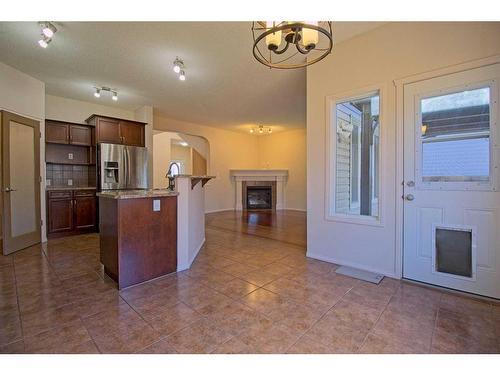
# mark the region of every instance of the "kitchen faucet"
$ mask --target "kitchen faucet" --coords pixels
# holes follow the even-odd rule
[[[179,168],[177,164],[178,163],[171,163],[165,177],[167,177],[169,181],[168,190],[173,191],[174,191],[175,187],[175,175],[172,175],[172,168],[175,166],[177,169],[177,173],[175,174],[179,174]]]

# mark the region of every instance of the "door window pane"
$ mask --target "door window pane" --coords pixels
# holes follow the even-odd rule
[[[39,177],[35,175],[36,168],[35,163],[37,159],[34,152],[35,136],[33,127],[28,126],[12,121],[10,121],[10,153],[9,157],[10,169],[10,188],[15,190],[9,193],[11,213],[11,236],[16,237],[36,231],[37,227],[35,180]]]
[[[423,99],[421,103],[422,120],[421,126],[422,156],[422,178],[424,182],[467,181],[489,181],[490,165],[490,104],[490,88],[482,88]]]
[[[335,178],[335,213],[371,216],[378,217],[378,181],[379,159],[378,155],[379,149],[378,145],[379,137],[379,93],[359,99],[338,103],[331,109],[335,111],[336,124],[332,124],[335,128],[336,155]]]

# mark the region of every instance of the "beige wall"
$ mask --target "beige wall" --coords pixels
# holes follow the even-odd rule
[[[258,146],[259,162],[259,167],[267,169],[289,169],[289,175],[286,187],[286,205],[288,209],[306,210],[306,129],[299,129],[263,136],[259,136]]]
[[[396,225],[395,220],[396,184],[401,182],[396,180],[396,134],[395,130],[396,108],[396,93],[393,80],[490,56],[500,54],[500,23],[394,23],[386,25],[335,46],[331,55],[323,61],[307,68],[307,154],[308,256],[366,269],[397,277],[401,275],[400,256],[396,247]],[[382,134],[381,167],[382,172],[381,191],[381,206],[384,217],[382,226],[358,225],[325,220],[326,141],[325,96],[340,94],[371,85],[380,85],[386,89],[380,100],[387,114],[381,125]]]
[[[268,136],[258,136],[174,120],[163,117],[156,113],[154,120],[154,130],[174,131],[203,137],[208,140],[210,152],[208,156],[208,174],[217,176],[206,185],[206,192],[205,207],[207,212],[223,210],[232,210],[235,206],[235,186],[229,175],[229,169],[283,168],[290,170],[290,179],[286,185],[287,197],[287,207],[298,209],[305,209],[305,156],[305,129],[279,133]],[[265,155],[263,160],[261,155]]]
[[[257,168],[258,161],[257,152],[258,148],[257,143],[257,137],[236,132],[169,119],[161,116],[155,112],[154,123],[155,130],[171,131],[201,136],[207,139],[209,143],[210,152],[208,173],[217,177],[209,182],[205,185],[206,190],[205,207],[207,212],[222,210],[229,210],[234,209],[235,199],[234,184],[229,175],[229,169],[248,168]]]
[[[191,147],[186,147],[173,144],[175,145],[171,145],[171,155],[170,153],[171,160],[175,160],[183,162],[184,170],[180,172],[184,174],[192,174],[192,168]]]
[[[61,97],[49,95],[46,95],[46,101],[45,110],[47,119],[51,119],[79,123],[85,123],[85,121],[91,114],[97,114],[126,119],[136,120],[134,111],[124,109],[113,106],[104,105]]]

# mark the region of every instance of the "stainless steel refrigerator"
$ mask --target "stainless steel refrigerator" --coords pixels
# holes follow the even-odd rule
[[[148,174],[147,167],[148,161],[147,148],[112,144],[100,143],[98,147],[98,161],[99,165],[98,182],[98,187],[103,190],[140,189],[148,189]]]

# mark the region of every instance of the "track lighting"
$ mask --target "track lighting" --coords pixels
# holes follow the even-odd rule
[[[96,98],[100,98],[101,96],[101,91],[108,92],[112,95],[112,100],[114,101],[118,101],[118,94],[117,90],[107,87],[103,86],[101,87],[94,87],[95,90],[94,95]]]
[[[43,48],[47,48],[48,44],[51,42],[54,35],[57,31],[57,28],[51,23],[47,21],[43,22],[39,22],[39,25],[41,29],[41,34],[42,38],[38,41],[38,44]]]
[[[183,60],[182,60],[178,57],[177,56],[173,63],[173,71],[178,74],[179,74],[179,80],[184,81],[186,80],[185,68]]]
[[[184,67],[184,64],[182,60],[177,57],[176,58],[173,63],[173,71],[178,74],[179,74]]]
[[[52,38],[53,36],[57,31],[56,27],[51,23],[49,22],[39,22],[40,26],[42,29],[42,34],[46,36],[48,38]]]
[[[258,127],[254,127],[250,128],[250,133],[253,134],[257,133],[262,135],[263,134],[271,134],[272,132],[272,128],[268,126],[259,125]]]
[[[51,38],[47,38],[46,36],[42,36],[42,39],[39,40],[38,43],[42,48],[47,48],[48,44],[51,42]]]

